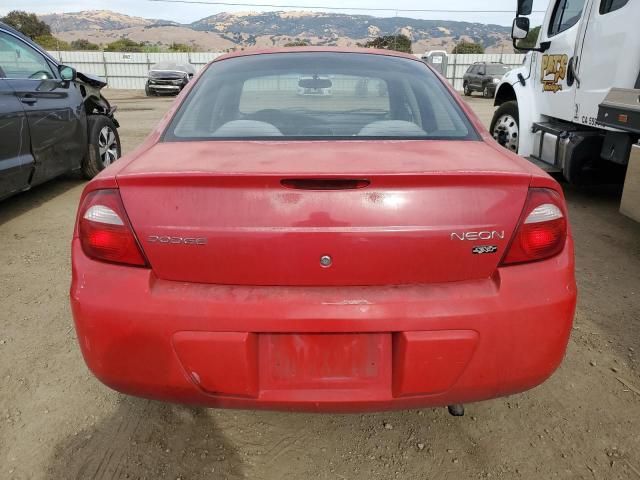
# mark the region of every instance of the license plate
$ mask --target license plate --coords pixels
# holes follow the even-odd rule
[[[262,389],[332,389],[363,387],[374,384],[390,384],[391,376],[391,334],[262,334],[260,338],[260,381]]]

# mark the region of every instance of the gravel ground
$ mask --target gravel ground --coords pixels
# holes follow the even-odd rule
[[[468,406],[465,418],[451,418],[443,408],[362,415],[330,415],[196,409],[128,397],[109,390],[92,377],[84,365],[75,338],[68,300],[70,274],[69,245],[82,182],[70,175],[0,203],[0,291],[2,295],[0,318],[0,479],[306,479],[452,479],[483,478],[528,479],[640,479],[640,376],[637,365],[640,348],[640,226],[617,213],[620,192],[610,188],[566,189],[576,245],[577,271],[580,294],[576,322],[566,359],[559,371],[544,385],[524,394]],[[144,98],[139,92],[113,91],[108,94],[119,106],[122,139],[127,152],[141,141],[173,100],[166,98]],[[467,99],[487,124],[492,114],[491,103],[478,97]]]

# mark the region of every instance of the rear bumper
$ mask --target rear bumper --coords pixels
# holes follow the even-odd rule
[[[94,374],[108,386],[128,394],[171,401],[216,407],[349,412],[410,408],[472,402],[520,392],[535,387],[551,375],[563,359],[573,320],[576,295],[571,242],[560,256],[544,262],[501,269],[493,279],[437,285],[386,287],[253,287],[192,284],[159,280],[148,270],[110,265],[87,259],[74,238],[71,303],[79,341],[86,363]]]

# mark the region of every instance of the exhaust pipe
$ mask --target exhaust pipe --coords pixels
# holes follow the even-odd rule
[[[465,410],[464,405],[460,404],[453,404],[455,405],[450,405],[447,407],[450,415],[456,417],[460,417],[464,416],[465,412]]]

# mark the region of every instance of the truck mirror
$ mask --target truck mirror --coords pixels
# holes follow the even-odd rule
[[[518,0],[517,15],[520,16],[526,16],[531,14],[532,12],[533,4],[533,0]]]
[[[530,22],[529,18],[525,17],[516,17],[513,22],[512,31],[511,35],[514,40],[518,40],[525,39],[529,33],[530,27]]]

